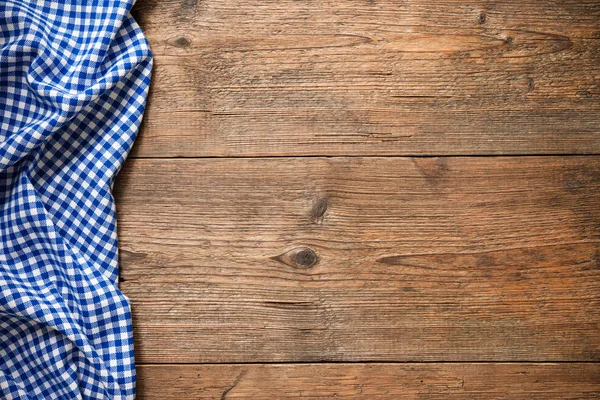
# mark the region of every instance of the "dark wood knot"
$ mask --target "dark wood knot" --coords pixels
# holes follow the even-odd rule
[[[487,17],[485,13],[481,12],[478,17],[478,22],[479,24],[483,24],[487,21]]]
[[[313,219],[313,220],[318,222],[322,220],[328,208],[328,199],[326,198],[319,198],[315,203],[312,209],[311,215]]]
[[[185,37],[178,37],[173,43],[173,44],[175,47],[184,48],[190,46],[191,43],[190,40]]]
[[[305,248],[297,252],[295,256],[295,260],[297,264],[306,268],[310,268],[316,263],[317,259],[317,255],[313,250],[309,248]]]
[[[303,269],[308,269],[313,267],[319,260],[319,258],[315,251],[310,248],[306,247],[298,247],[276,256],[270,258],[277,261],[294,268]]]

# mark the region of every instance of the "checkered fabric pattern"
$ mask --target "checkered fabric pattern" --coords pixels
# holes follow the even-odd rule
[[[151,57],[148,45],[139,27],[129,13],[133,0],[0,0],[0,399],[133,399],[135,395],[135,373],[129,300],[118,289],[116,220],[114,202],[111,192],[112,184],[134,141],[144,110],[151,70]]]

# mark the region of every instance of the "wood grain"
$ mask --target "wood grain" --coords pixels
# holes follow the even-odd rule
[[[364,399],[525,399],[597,399],[600,395],[600,364],[521,364],[472,363],[410,364],[313,364],[291,365],[143,365],[138,368],[139,380],[138,399],[182,400],[191,399]]]
[[[278,399],[293,398],[396,399],[401,398],[572,399],[600,397],[600,157],[562,157],[406,158],[361,156],[600,154],[600,3],[595,0],[530,1],[390,0],[309,1],[281,0],[138,0],[133,13],[146,33],[156,60],[147,111],[137,144],[116,185],[121,253],[121,288],[133,303],[139,399]],[[175,160],[170,157],[237,157],[241,158]],[[155,364],[200,362],[269,364]],[[311,156],[359,156],[325,158]]]
[[[137,362],[295,362],[344,361],[600,361],[600,157],[365,158],[361,157],[161,160],[137,159],[128,161],[116,185],[121,261],[121,288],[133,303]]]
[[[315,155],[576,154],[600,153],[600,4],[596,1],[505,1],[501,2],[448,0],[398,1],[394,0],[310,1],[284,0],[139,0],[134,13],[149,39],[156,60],[148,111],[133,157]]]

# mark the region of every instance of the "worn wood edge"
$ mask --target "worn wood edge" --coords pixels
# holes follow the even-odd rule
[[[144,399],[274,399],[297,398],[320,399],[395,399],[402,398],[451,399],[474,398],[499,399],[590,399],[600,397],[600,363],[333,363],[315,364],[188,364],[184,365],[168,364],[147,365],[137,364],[137,399]]]

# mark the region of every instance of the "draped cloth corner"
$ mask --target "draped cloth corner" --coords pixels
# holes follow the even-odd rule
[[[111,191],[113,182],[135,139],[144,111],[152,64],[148,43],[130,13],[134,0],[0,0],[0,399],[131,399],[135,398],[135,372],[130,305],[118,287],[117,244],[115,206]]]

